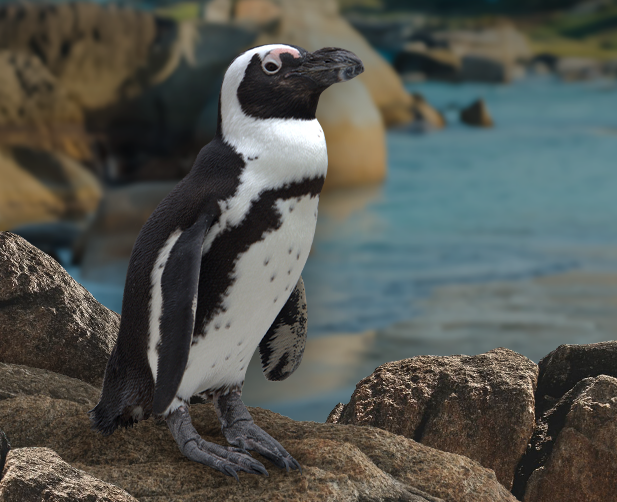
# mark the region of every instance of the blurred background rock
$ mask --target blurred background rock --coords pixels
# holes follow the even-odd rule
[[[247,400],[296,417],[324,420],[336,402],[347,400],[356,382],[383,362],[421,354],[480,353],[504,344],[536,360],[561,343],[591,342],[615,338],[614,272],[617,268],[617,163],[617,0],[245,0],[84,2],[0,1],[0,230],[14,230],[58,260],[105,305],[120,312],[124,275],[136,233],[158,203],[189,170],[197,153],[215,134],[219,91],[224,71],[236,55],[251,46],[277,42],[295,44],[312,51],[325,46],[343,47],[356,53],[365,63],[365,73],[344,86],[334,86],[323,93],[317,113],[328,143],[329,168],[314,247],[305,272],[311,315],[306,361],[295,376],[283,384],[266,384],[254,363],[247,376]]]

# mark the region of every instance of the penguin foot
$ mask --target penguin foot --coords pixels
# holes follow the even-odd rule
[[[239,391],[232,391],[225,395],[214,393],[213,399],[216,412],[221,423],[222,431],[229,443],[243,450],[253,450],[269,460],[279,467],[288,471],[297,469],[302,473],[300,465],[284,448],[281,444],[255,424],[247,409],[241,400]]]
[[[181,406],[170,414],[166,420],[169,428],[181,452],[190,460],[204,464],[213,468],[228,476],[234,477],[239,482],[237,472],[244,472],[268,476],[267,470],[260,462],[254,459],[244,449],[224,447],[214,443],[207,442],[201,438],[193,426],[186,406]]]

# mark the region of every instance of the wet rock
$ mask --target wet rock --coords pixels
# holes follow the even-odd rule
[[[78,162],[65,155],[21,146],[0,147],[0,212],[0,229],[8,229],[32,223],[55,222],[59,220],[81,221],[94,212],[102,195],[101,185],[94,175]]]
[[[487,107],[483,99],[479,99],[460,111],[460,118],[463,123],[473,126],[482,127],[493,127],[494,124]]]
[[[77,101],[73,99],[60,81],[50,72],[36,55],[0,49],[0,143],[4,145],[22,145],[34,148],[65,153],[71,157],[80,160],[90,160],[92,156],[90,141],[85,131],[83,113]],[[3,28],[0,20],[0,33]]]
[[[617,379],[602,375],[582,380],[540,418],[526,454],[518,470],[513,492],[521,500],[528,502],[551,502],[557,500],[565,502],[594,501],[600,502],[613,500],[617,491]]]
[[[93,407],[98,401],[100,391],[95,387],[77,379],[46,370],[20,365],[4,363],[0,363],[0,400],[9,399],[22,395],[43,395],[58,399],[66,400]]]
[[[394,66],[398,72],[404,75],[409,74],[420,74],[425,76],[430,79],[454,81],[458,79],[461,67],[461,58],[448,49],[438,48],[431,49],[421,46],[417,43],[413,43],[413,46],[404,48],[397,56],[394,62]]]
[[[617,341],[608,341],[599,343],[580,345],[562,345],[546,356],[539,363],[539,370],[538,385],[536,395],[536,416],[540,416],[548,410],[580,381],[588,377],[593,377],[601,375],[606,375],[617,377]]]
[[[555,70],[558,75],[565,81],[576,81],[600,78],[603,74],[602,62],[591,58],[573,57],[561,57],[557,62]]]
[[[74,259],[82,264],[82,278],[107,282],[125,277],[132,248],[142,226],[160,202],[173,188],[178,183],[174,182],[142,182],[107,191],[91,224],[75,245]]]
[[[485,57],[469,55],[461,58],[461,68],[459,78],[464,81],[486,82],[493,83],[508,82],[512,79],[508,72],[510,71],[508,66],[504,62]]]
[[[11,450],[8,456],[5,472],[0,484],[0,502],[22,502],[37,501],[72,502],[138,502],[121,488],[108,484],[72,467],[65,462],[52,450],[45,448],[20,448]]]
[[[382,365],[371,375],[358,383],[349,403],[342,409],[334,409],[328,421],[344,424],[367,425],[378,427],[415,440],[434,448],[466,456],[495,471],[498,480],[507,488],[511,487],[516,467],[525,450],[534,428],[534,394],[538,370],[536,365],[525,357],[507,349],[499,348],[477,356],[421,356]]]
[[[282,471],[255,454],[266,466],[271,476],[266,478],[240,473],[240,483],[200,464],[189,461],[181,455],[165,424],[149,420],[130,430],[118,431],[106,439],[90,430],[85,407],[72,402],[40,396],[19,396],[13,399],[0,401],[0,421],[16,447],[44,446],[55,450],[64,460],[98,478],[117,485],[143,502],[170,500],[179,501],[221,500],[308,501],[313,500],[358,501],[402,500],[418,502],[439,500],[475,502],[495,502],[515,500],[505,488],[498,483],[493,472],[464,457],[436,450],[380,429],[294,421],[266,410],[255,408],[249,409],[255,422],[279,440],[302,465],[303,474]],[[191,407],[194,426],[206,440],[226,444],[213,408],[210,404],[199,404]]]
[[[412,95],[413,99],[412,109],[414,113],[414,124],[419,125],[427,130],[443,129],[446,125],[446,121],[443,115],[428,103],[422,95],[416,93]]]
[[[116,338],[119,325],[119,316],[101,305],[54,260],[20,237],[8,232],[0,232],[0,362],[18,364],[54,371],[96,385],[101,384],[106,363]]]

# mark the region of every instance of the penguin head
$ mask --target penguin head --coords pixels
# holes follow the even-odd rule
[[[350,51],[336,48],[324,48],[311,53],[299,47],[280,44],[274,44],[256,47],[245,52],[236,58],[229,67],[225,74],[221,90],[221,103],[219,113],[219,130],[222,122],[223,129],[241,115],[257,119],[283,119],[310,120],[314,119],[319,98],[322,92],[334,83],[350,80],[364,71],[362,61]]]

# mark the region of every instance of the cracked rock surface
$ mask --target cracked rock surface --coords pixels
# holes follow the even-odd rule
[[[335,408],[328,419],[330,423],[369,425],[387,430],[441,450],[464,455],[495,471],[498,479],[507,489],[511,488],[516,467],[525,450],[534,428],[534,394],[538,370],[537,366],[527,358],[508,349],[499,348],[476,356],[421,356],[385,364],[377,368],[373,374],[358,383],[349,403]]]

